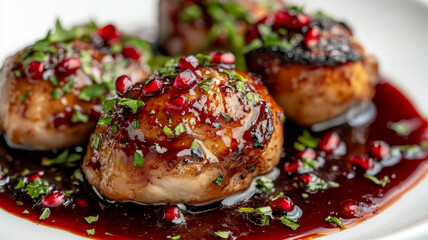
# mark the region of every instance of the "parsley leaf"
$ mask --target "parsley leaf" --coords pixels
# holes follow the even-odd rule
[[[215,235],[219,237],[224,239],[228,239],[230,234],[229,231],[218,231],[214,233]]]
[[[113,109],[115,104],[117,100],[115,97],[114,99],[106,100],[104,101],[102,109],[104,114],[105,114],[112,110]]]
[[[133,162],[136,167],[143,167],[145,159],[143,156],[136,151],[134,154],[134,160]]]
[[[329,216],[326,219],[325,217],[325,221],[333,223],[337,225],[341,228],[343,228],[343,225],[341,220],[335,217]]]
[[[113,117],[109,115],[105,116],[98,121],[98,125],[102,126],[107,125],[109,125],[113,119]]]
[[[390,128],[398,134],[398,135],[403,136],[407,136],[411,133],[411,129],[402,122],[395,122],[390,124]]]
[[[76,109],[73,114],[71,119],[72,123],[82,122],[84,123],[88,122],[89,118],[89,116],[84,114],[82,114],[82,112]]]
[[[48,218],[49,218],[50,214],[51,213],[49,208],[45,208],[39,218],[39,220],[44,220]]]
[[[95,135],[93,138],[91,145],[91,147],[97,150],[98,150],[100,144],[101,138],[101,136],[99,135]]]
[[[97,98],[103,96],[106,90],[108,89],[106,85],[104,84],[95,84],[93,85],[84,87],[78,96],[78,98],[85,101],[89,101],[92,99]]]
[[[56,88],[51,92],[51,97],[52,95],[53,99],[59,99],[62,95],[63,94],[61,90],[62,89]]]
[[[200,147],[199,142],[198,144],[197,140],[194,140],[191,144],[190,149],[199,149]]]
[[[169,136],[173,134],[172,130],[168,127],[166,126],[164,126],[162,130],[165,134]]]
[[[182,10],[180,18],[181,18],[181,21],[186,22],[193,22],[203,16],[203,13],[201,7],[195,4],[193,4],[186,7]]]
[[[213,184],[220,185],[222,184],[224,178],[222,177],[224,176],[219,175],[216,179],[212,181]]]
[[[97,216],[92,216],[84,217],[85,220],[90,224],[94,222],[98,221],[99,217],[99,215],[95,215]]]
[[[21,97],[19,100],[20,103],[22,103],[27,99],[30,94],[30,92],[25,92]]]
[[[261,177],[261,178],[257,180],[257,185],[256,185],[258,189],[259,190],[264,193],[268,193],[272,192],[274,188],[274,184],[273,184],[272,180],[264,176]]]
[[[143,106],[145,105],[143,101],[139,100],[136,100],[128,98],[122,98],[121,100],[120,98],[118,105],[127,107],[131,109],[134,114],[137,113],[138,108]]]
[[[95,229],[94,228],[92,229],[87,229],[86,231],[88,236],[89,235],[94,235],[95,233]]]
[[[227,120],[225,121],[229,121],[233,118],[231,116],[223,112],[221,112],[221,115]]]
[[[77,153],[75,153],[69,154],[69,149],[65,150],[55,158],[51,159],[43,158],[41,162],[41,165],[44,166],[59,165],[63,165],[67,167],[73,167],[77,166],[77,162],[81,159],[81,155]]]
[[[130,126],[131,126],[130,129],[132,131],[138,128],[139,128],[140,124],[139,120],[136,120],[132,122]]]
[[[298,141],[303,145],[310,148],[316,148],[318,145],[318,141],[310,135],[309,131],[305,129],[302,134],[302,135],[297,138]]]
[[[36,199],[34,198],[38,198],[41,194],[45,194],[48,193],[49,189],[49,185],[47,181],[48,180],[40,179],[42,178],[37,178],[25,186],[26,189],[31,198]]]
[[[186,132],[186,129],[183,123],[181,123],[177,125],[174,129],[175,136],[176,135],[180,135],[182,133]]]
[[[29,214],[29,212],[26,208],[22,213],[23,214]]]

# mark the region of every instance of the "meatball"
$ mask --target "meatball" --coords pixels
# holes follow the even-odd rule
[[[5,132],[10,143],[16,147],[28,147],[40,150],[48,150],[66,148],[75,145],[86,144],[99,118],[102,100],[114,94],[114,80],[117,75],[128,73],[136,82],[141,81],[151,74],[146,62],[151,57],[150,46],[147,42],[131,37],[121,38],[121,34],[111,25],[98,29],[94,24],[64,29],[58,21],[55,31],[43,39],[8,58],[0,71],[0,132]]]
[[[148,204],[161,203],[174,203],[201,204],[220,200],[230,195],[245,190],[255,176],[268,172],[278,163],[283,144],[283,111],[270,96],[259,78],[252,74],[237,70],[230,64],[212,64],[209,57],[199,55],[199,61],[193,56],[183,57],[178,61],[170,61],[145,83],[138,83],[122,98],[116,98],[104,103],[104,112],[88,147],[82,168],[89,182],[105,197],[120,201],[130,200]]]
[[[161,48],[169,55],[195,54],[198,52],[206,52],[220,49],[234,52],[236,54],[242,54],[238,51],[244,46],[244,36],[247,29],[251,23],[258,20],[270,12],[270,9],[276,9],[280,6],[283,6],[283,2],[279,0],[270,0],[266,1],[256,0],[235,0],[219,1],[201,0],[197,1],[175,0],[161,0],[159,11],[159,37],[158,41]]]
[[[249,70],[261,75],[270,92],[277,102],[282,106],[287,117],[299,124],[308,126],[340,116],[354,106],[371,99],[374,95],[374,88],[378,80],[378,70],[376,60],[370,55],[366,53],[364,49],[354,37],[349,27],[342,23],[326,17],[316,17],[312,18],[302,13],[297,13],[291,10],[279,11],[274,15],[269,15],[253,26],[247,34],[247,47],[246,60]]]

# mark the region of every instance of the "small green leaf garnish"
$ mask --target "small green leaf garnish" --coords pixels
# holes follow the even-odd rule
[[[221,112],[221,115],[226,119],[224,120],[229,121],[233,118],[231,116],[223,112]]]
[[[173,134],[172,130],[168,127],[166,126],[164,126],[162,130],[165,134],[169,136],[172,135],[173,135]]]
[[[122,98],[121,100],[120,98],[118,105],[127,107],[131,109],[134,114],[136,113],[139,107],[143,107],[145,105],[143,101],[139,100],[136,100],[128,98]]]
[[[336,182],[332,181],[328,181],[328,184],[333,187],[335,188],[340,187],[340,184]]]
[[[264,176],[261,177],[261,178],[257,180],[257,189],[264,193],[268,193],[272,192],[274,188],[274,184],[273,184],[272,180]]]
[[[14,76],[18,78],[20,78],[22,75],[21,71],[17,70],[13,71]]]
[[[179,235],[177,235],[170,238],[172,240],[177,240],[181,239],[181,236]]]
[[[228,239],[230,234],[229,231],[218,231],[214,233],[215,235],[219,237],[224,239]]]
[[[110,124],[113,119],[113,117],[109,115],[106,116],[105,115],[102,119],[101,117],[97,124],[101,126],[108,125]]]
[[[111,129],[113,132],[117,133],[118,123],[118,121],[115,121],[112,126]]]
[[[106,236],[108,236],[113,237],[114,235],[110,233],[106,232],[105,235]]]
[[[303,6],[291,5],[292,6],[288,6],[288,9],[296,12],[297,13],[304,13],[304,8]]]
[[[95,84],[93,85],[84,87],[78,96],[79,99],[86,101],[90,101],[91,99],[98,98],[104,95],[105,91],[108,89],[106,85],[104,84]]]
[[[212,60],[212,58],[210,56],[198,53],[196,56],[196,57],[198,60],[200,65],[204,65],[207,62],[211,62]]]
[[[157,144],[155,146],[156,151],[159,153],[163,153],[162,147]]]
[[[95,234],[95,229],[94,228],[92,229],[87,229],[86,231],[88,236],[89,234],[90,236]]]
[[[52,95],[53,99],[59,99],[62,95],[63,94],[61,89],[57,88],[55,89],[51,92],[51,97]]]
[[[212,181],[212,183],[217,185],[221,185],[224,179],[223,176],[219,175],[216,179]]]
[[[343,228],[343,225],[341,220],[335,217],[329,216],[326,219],[325,217],[325,221],[333,223],[337,225],[341,228]]]
[[[25,187],[25,183],[24,183],[23,179],[20,178],[18,181],[17,185],[13,188],[16,190],[17,190],[21,189]]]
[[[54,75],[50,76],[49,79],[50,83],[54,86],[57,86],[58,84],[58,80],[56,76]]]
[[[270,196],[269,200],[272,201],[273,201],[279,198],[284,196],[284,194],[285,193],[281,192],[276,196]]]
[[[66,196],[66,197],[70,197],[72,193],[73,195],[74,191],[72,190],[65,190],[64,192]]]
[[[259,214],[262,219],[262,226],[268,226],[270,223],[269,219],[265,214],[273,211],[272,210],[270,207],[271,206],[265,206],[267,207],[262,207],[255,209],[258,214],[259,212]]]
[[[74,83],[74,79],[70,79],[62,88],[62,89],[65,94],[69,94],[71,90],[71,86],[72,87]]]
[[[114,108],[115,102],[116,104],[117,99],[112,99],[108,100],[105,100],[102,108],[104,114],[108,113],[110,111]]]
[[[302,134],[302,135],[298,137],[298,141],[305,146],[311,148],[316,148],[318,146],[318,142],[317,139],[313,138],[309,132],[309,131],[305,129]]]
[[[25,92],[21,97],[19,100],[20,103],[22,103],[27,99],[30,94],[30,92]]]
[[[183,123],[181,123],[177,125],[174,129],[175,136],[176,135],[180,135],[182,133],[186,132],[186,129]]]
[[[243,213],[248,213],[253,212],[256,210],[253,208],[240,208],[239,207],[238,212]]]
[[[212,88],[207,85],[201,85],[201,87],[205,92],[209,92],[211,89]]]
[[[389,127],[399,135],[402,136],[407,136],[411,133],[411,129],[405,124],[401,122],[393,122],[395,123],[391,123]]]
[[[293,145],[296,150],[300,151],[304,151],[306,149],[305,145],[302,144],[298,142],[294,142],[294,143]]]
[[[95,135],[93,138],[91,145],[91,147],[97,150],[98,150],[98,149],[100,145],[101,140],[101,136],[99,135]]]
[[[231,82],[231,85],[236,87],[236,89],[240,91],[244,91],[246,90],[245,83],[242,81],[238,81],[234,82]]]
[[[312,159],[306,158],[301,158],[302,161],[305,167],[311,168],[315,168],[318,162]]]
[[[9,173],[9,169],[8,168],[4,168],[3,171],[3,173],[7,175]]]
[[[143,167],[145,159],[141,154],[136,151],[134,154],[134,160],[133,162],[136,167]]]
[[[51,213],[49,208],[45,208],[39,218],[39,220],[44,220],[48,218],[49,218],[50,214]]]
[[[364,174],[364,177],[370,180],[376,184],[381,186],[384,187],[385,187],[389,180],[389,177],[388,176],[384,176],[382,180],[381,180],[376,177],[372,175]]]
[[[200,147],[200,146],[197,140],[194,140],[191,144],[190,149],[199,149]]]
[[[22,206],[24,203],[21,201],[16,201],[17,206]]]
[[[132,131],[139,128],[140,124],[139,120],[136,120],[132,122],[130,126],[130,130]]]
[[[94,222],[98,221],[99,217],[99,215],[95,215],[97,216],[92,216],[84,217],[84,218],[86,221],[87,222],[90,224]]]
[[[302,198],[306,199],[310,197],[309,196],[307,193],[303,193],[301,194]]]
[[[203,12],[200,6],[199,6],[195,4],[191,4],[183,9],[181,12],[181,16],[180,17],[181,21],[186,22],[193,22],[203,16]]]
[[[277,219],[280,220],[282,224],[290,228],[294,231],[301,226],[295,222],[297,222],[297,219],[294,219],[284,216]]]
[[[29,212],[26,208],[22,213],[23,214],[29,214]]]
[[[25,186],[27,187],[24,188],[26,189],[31,198],[35,199],[39,197],[41,194],[45,194],[49,192],[49,185],[47,181],[43,179],[39,178],[37,178]]]
[[[283,116],[281,119],[281,123],[285,123],[286,119],[286,116]]]
[[[69,149],[65,150],[60,154],[56,157],[52,159],[43,158],[41,162],[41,165],[44,166],[59,165],[63,165],[67,167],[73,167],[77,166],[78,162],[81,158],[81,155],[77,153],[75,153],[69,154]]]
[[[231,71],[223,70],[223,72],[233,79],[239,80],[240,81],[245,82],[248,80],[240,74],[233,70]]]
[[[21,172],[21,176],[24,176],[30,173],[30,170],[29,169],[25,169]]]
[[[89,118],[89,116],[84,114],[80,111],[76,109],[73,114],[71,119],[72,123],[82,122],[84,123],[88,122]]]

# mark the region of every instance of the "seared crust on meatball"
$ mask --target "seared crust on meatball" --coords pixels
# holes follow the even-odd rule
[[[111,54],[110,45],[97,34],[95,28],[79,37],[56,41],[53,37],[59,37],[55,33],[27,48],[8,58],[0,71],[0,132],[5,132],[10,143],[18,147],[28,147],[40,150],[48,150],[64,148],[87,143],[101,113],[101,100],[114,92],[114,77],[119,74],[129,73],[136,81],[141,81],[150,74],[149,69],[145,61],[125,58],[122,54]],[[42,66],[32,70],[31,66]],[[82,27],[81,31],[88,30]]]
[[[89,182],[104,196],[111,199],[122,201],[130,200],[149,204],[160,203],[178,203],[197,204],[218,201],[230,195],[245,190],[255,176],[268,172],[278,163],[283,143],[282,110],[270,96],[258,77],[241,71],[205,64],[192,71],[183,69],[181,73],[175,68],[153,77],[145,83],[137,83],[125,98],[112,100],[104,105],[105,113],[100,120],[87,151],[82,168]],[[187,87],[177,82],[191,72],[194,81],[188,81]],[[152,87],[155,80],[163,83],[158,89]]]
[[[246,59],[249,70],[261,75],[270,92],[277,102],[283,107],[286,116],[299,124],[308,126],[334,118],[344,113],[353,106],[364,101],[370,101],[375,92],[374,88],[378,80],[378,73],[377,62],[371,55],[367,54],[363,48],[353,36],[351,30],[343,23],[337,22],[329,18],[315,18],[299,29],[289,30],[283,38],[289,43],[288,48],[276,46],[264,46],[253,50],[246,54]],[[273,16],[271,20],[267,19],[264,23],[272,26],[273,31],[279,31]],[[247,36],[255,36],[253,32]]]

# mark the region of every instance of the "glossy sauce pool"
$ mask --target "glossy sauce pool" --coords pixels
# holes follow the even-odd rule
[[[373,102],[377,110],[377,116],[372,123],[357,127],[344,125],[330,129],[340,135],[343,149],[332,154],[326,154],[317,147],[318,163],[314,169],[301,167],[296,171],[284,171],[284,167],[296,162],[298,152],[293,145],[303,129],[288,122],[285,123],[285,153],[279,165],[280,175],[274,182],[276,191],[269,193],[256,192],[249,200],[236,203],[228,208],[219,203],[202,207],[188,207],[184,214],[187,223],[177,225],[166,223],[162,218],[162,206],[144,206],[133,203],[117,203],[101,199],[86,181],[80,181],[78,177],[70,178],[78,167],[59,166],[41,167],[40,162],[43,157],[55,157],[59,153],[39,152],[31,152],[8,148],[3,137],[0,142],[0,164],[4,173],[0,179],[0,207],[13,214],[37,223],[65,230],[79,235],[101,239],[167,239],[172,236],[180,235],[182,239],[221,239],[213,234],[218,231],[229,231],[230,235],[229,239],[292,239],[318,236],[341,230],[337,225],[325,220],[328,216],[336,217],[342,221],[346,228],[377,214],[424,177],[428,169],[427,148],[424,142],[428,137],[427,123],[404,96],[390,84],[383,82],[377,86],[377,92]],[[73,190],[66,202],[65,206],[50,208],[51,214],[46,220],[38,221],[44,208],[37,199],[33,200],[24,190],[14,190],[23,172],[34,172],[40,170],[46,171],[44,177],[55,189]],[[270,205],[269,197],[276,196],[279,192],[283,192],[292,199],[301,211],[301,216],[297,222],[300,226],[295,230],[283,225],[277,218],[285,214],[266,214],[270,221],[269,226],[261,226],[261,216],[256,213],[239,213],[238,209],[244,207],[256,208]],[[386,175],[389,179],[384,187],[376,184],[364,176],[364,169],[349,163],[350,157],[368,155],[371,143],[376,140],[383,140],[391,146],[391,157],[382,160],[374,159],[375,167],[367,172],[381,179]],[[323,180],[328,183],[325,189],[310,191],[302,180],[302,174],[310,174],[315,181]],[[404,125],[410,133],[403,136],[392,130],[391,124],[398,122]],[[344,210],[346,204],[351,202],[358,207],[357,217],[348,216]],[[99,215],[98,221],[89,224],[83,217]],[[321,139],[325,132],[311,133],[316,139]],[[87,229],[95,229],[94,235],[88,236]],[[71,150],[81,152],[84,147]],[[106,236],[107,232],[115,236]],[[29,214],[22,214],[25,209]],[[17,201],[24,203],[18,206]]]

